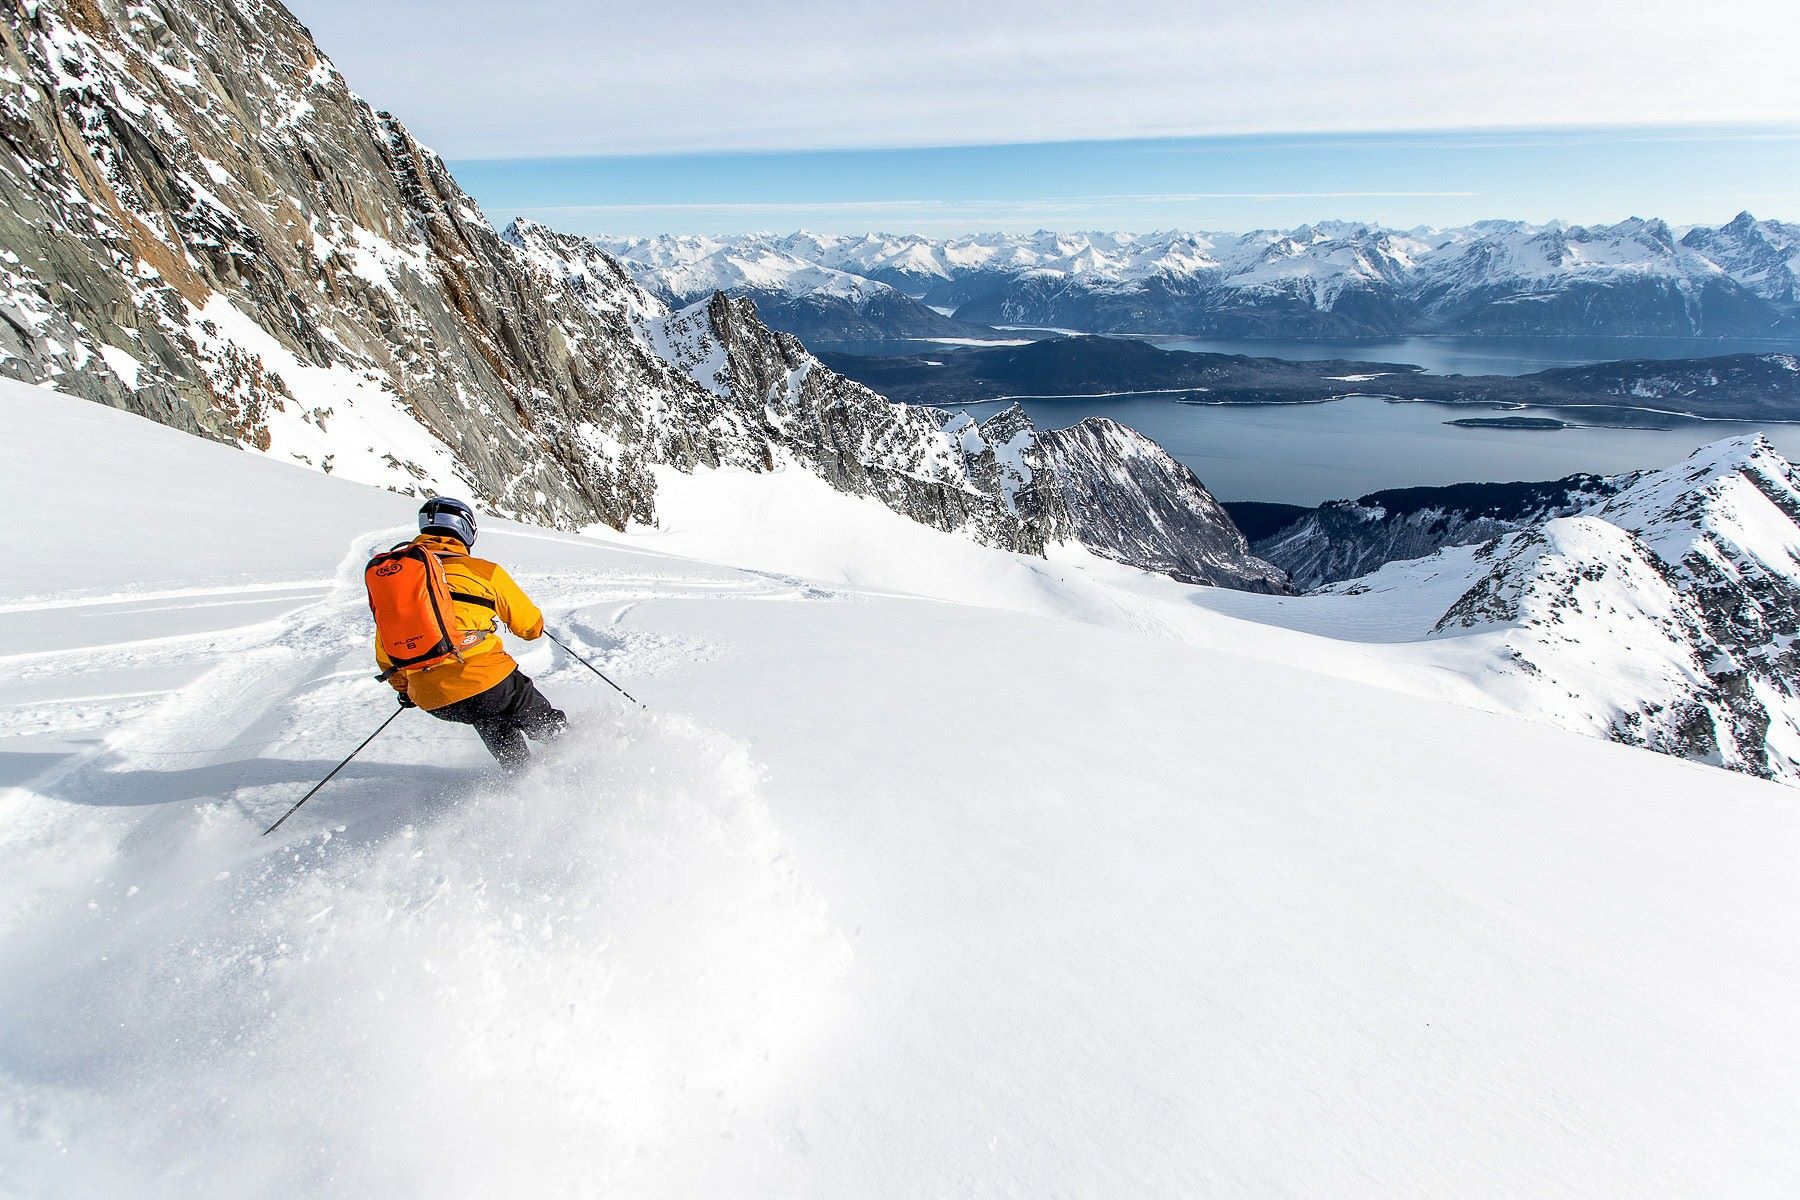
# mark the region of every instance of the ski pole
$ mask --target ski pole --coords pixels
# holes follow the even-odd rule
[[[345,766],[380,734],[405,708],[397,708],[379,727],[317,784],[310,790],[273,824],[263,832],[263,836],[273,832],[338,773]]]
[[[573,650],[552,632],[546,628],[545,633],[552,641],[572,657],[585,666],[638,707],[648,709],[645,705],[609,678],[588,660]]]

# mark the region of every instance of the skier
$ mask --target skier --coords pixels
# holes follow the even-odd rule
[[[530,758],[525,736],[541,741],[553,739],[565,729],[566,715],[551,705],[503,646],[495,628],[498,621],[519,637],[533,641],[544,634],[543,614],[498,564],[468,554],[477,537],[476,513],[463,501],[440,497],[427,501],[418,512],[419,537],[373,558],[365,575],[376,623],[376,659],[403,708],[417,707],[442,720],[472,725],[489,751],[507,770],[516,770]]]

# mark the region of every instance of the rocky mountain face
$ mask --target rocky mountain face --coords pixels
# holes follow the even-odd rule
[[[1479,483],[1389,490],[1298,511],[1288,523],[1254,541],[1253,552],[1286,572],[1294,587],[1304,591],[1367,574],[1390,562],[1424,558],[1445,547],[1480,544],[1584,509],[1628,486],[1633,476],[1607,477],[1581,474],[1554,481],[1535,483]]]
[[[988,545],[1034,554],[1068,535],[1059,513],[1018,513],[1010,504],[991,466],[992,451],[964,428],[968,419],[941,409],[894,403],[823,366],[796,337],[774,331],[761,321],[754,302],[720,293],[676,311],[635,285],[621,265],[590,241],[519,221],[505,233],[506,240],[543,275],[561,285],[599,316],[618,316],[620,334],[707,397],[728,420],[734,454],[724,463],[759,470],[774,467],[777,454],[793,457],[845,492],[874,497],[911,519],[950,532],[963,532]]]
[[[1498,225],[1464,232],[1438,243],[1413,274],[1407,294],[1420,330],[1493,334],[1619,334],[1717,336],[1774,332],[1794,315],[1784,307],[1771,304],[1719,264],[1679,240],[1664,221],[1633,219],[1608,227]]]
[[[1190,232],[989,234],[937,240],[911,236],[756,235],[728,240],[732,253],[763,247],[837,271],[893,285],[970,322],[1107,332],[1155,332],[1226,336],[1390,335],[1404,333],[1558,334],[1709,336],[1791,333],[1800,327],[1800,227],[1741,215],[1727,225],[1676,232],[1662,221],[1637,219],[1591,227],[1492,221],[1451,229],[1396,230],[1344,221],[1240,234]],[[640,243],[633,251],[654,264],[657,248]]]
[[[653,466],[765,470],[789,460],[927,525],[1026,554],[1075,536],[1060,486],[1052,487],[1036,432],[1008,413],[985,424],[937,409],[895,404],[823,367],[796,339],[769,330],[749,301],[716,295],[676,312],[595,245],[523,223],[499,236],[433,153],[356,95],[284,7],[259,0],[10,0],[0,40],[0,373],[112,404],[204,436],[408,493],[463,492],[493,512],[566,528],[656,520]]]
[[[1574,729],[1792,784],[1800,782],[1800,473],[1760,436],[1708,445],[1675,467],[1641,474],[1572,516],[1556,517],[1475,548],[1455,548],[1326,589],[1328,594],[1418,596],[1451,582],[1456,598],[1430,628],[1435,639],[1465,639],[1479,656],[1483,691],[1518,710]]]
[[[1100,553],[1135,566],[1145,566],[1180,580],[1244,590],[1285,594],[1291,590],[1282,571],[1253,554],[1244,536],[1191,470],[1148,438],[1113,420],[1095,417],[1065,429],[1039,435],[1049,473],[1060,488],[1079,541]]]
[[[441,164],[393,118],[358,99],[292,16],[277,4],[73,1],[9,4],[0,31],[0,217],[6,253],[0,265],[0,370],[142,413],[175,426],[386,486],[462,488],[498,511],[564,526],[651,518],[655,509],[642,446],[650,397],[705,411],[705,398],[627,342],[607,337],[580,307],[555,300],[516,261]]]
[[[941,409],[895,404],[825,368],[791,335],[776,333],[762,325],[751,302],[715,293],[712,299],[649,324],[645,335],[705,388],[742,410],[757,414],[769,444],[795,455],[842,492],[872,496],[915,521],[947,531],[967,532],[983,543],[1039,555],[1050,542],[1067,540],[1068,526],[1060,510],[1021,510],[999,471],[996,449],[985,426]]]
[[[1800,306],[1800,228],[1800,224],[1756,219],[1745,211],[1725,225],[1715,228],[1695,227],[1681,237],[1682,246],[1705,257],[1756,294],[1779,306]]]

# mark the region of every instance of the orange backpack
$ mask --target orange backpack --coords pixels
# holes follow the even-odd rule
[[[385,681],[396,672],[422,669],[453,658],[462,661],[462,650],[483,640],[485,631],[456,629],[453,597],[437,554],[413,543],[403,543],[372,557],[365,571],[365,583],[376,628],[377,644],[393,665],[378,677]]]

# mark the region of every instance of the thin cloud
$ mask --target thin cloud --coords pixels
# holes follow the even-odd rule
[[[1195,135],[1716,122],[1747,124],[1800,120],[1800,89],[1793,85],[1792,47],[1800,37],[1800,9],[1787,0],[1713,0],[1700,20],[1687,0],[1585,0],[1579,5],[1520,5],[1514,0],[1358,0],[1297,0],[1271,9],[1230,0],[1113,0],[1103,7],[1027,0],[781,0],[756,6],[721,0],[655,5],[623,0],[516,0],[498,21],[488,0],[294,0],[294,6],[362,94],[403,114],[423,137],[452,158],[963,145]]]

